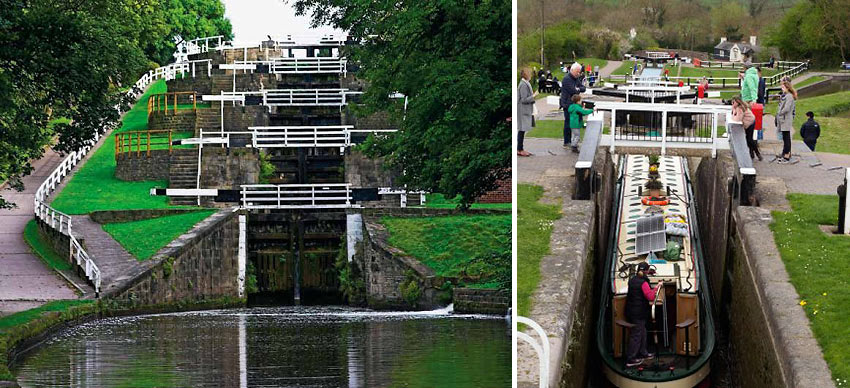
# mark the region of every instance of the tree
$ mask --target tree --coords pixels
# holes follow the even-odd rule
[[[105,0],[78,1],[64,0],[0,0],[3,10],[0,19],[0,88],[0,180],[6,180],[17,190],[23,190],[21,178],[32,170],[29,160],[39,158],[55,136],[59,139],[54,148],[62,153],[73,150],[92,140],[96,131],[101,133],[117,122],[118,114],[115,107],[127,105],[126,96],[118,91],[119,86],[131,84],[144,67],[145,57],[132,39],[134,25],[125,22],[132,14],[130,3]],[[0,197],[0,209],[15,206]],[[48,127],[49,121],[56,118],[66,118],[61,122]]]
[[[840,1],[819,0],[800,2],[788,11],[776,28],[771,31],[768,36],[768,43],[778,48],[781,55],[786,58],[801,59],[811,59],[816,66],[834,67],[840,62],[847,59],[850,42],[850,28],[845,24],[850,12],[844,7],[839,6]]]
[[[180,41],[210,36],[223,35],[228,40],[233,38],[231,22],[224,17],[225,11],[224,6],[220,0],[149,0],[153,4],[140,10],[144,28],[140,39],[143,49],[150,59],[158,64],[164,64],[171,61],[177,45]]]
[[[511,132],[507,119],[511,114],[511,2],[507,0],[460,0],[375,2],[370,0],[297,0],[294,7],[299,15],[311,14],[313,25],[330,25],[348,32],[350,38],[362,43],[349,49],[350,58],[362,67],[358,76],[368,81],[369,86],[362,99],[362,114],[388,109],[401,123],[401,131],[382,139],[372,139],[364,145],[368,155],[384,157],[387,163],[401,171],[400,182],[411,188],[443,193],[449,198],[462,195],[462,206],[467,206],[483,193],[494,188],[497,180],[509,177]],[[410,98],[406,112],[397,104],[392,104],[388,96],[396,91]]]
[[[712,9],[710,13],[711,19],[712,33],[716,36],[726,37],[731,41],[739,41],[747,33],[752,32],[746,29],[749,25],[747,11],[739,2],[726,2],[721,5]]]

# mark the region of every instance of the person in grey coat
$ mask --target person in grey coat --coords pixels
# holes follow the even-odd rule
[[[782,157],[778,163],[787,163],[791,156],[791,140],[795,107],[795,101],[797,98],[797,93],[789,81],[783,81],[781,85],[782,93],[776,115],[776,123],[777,131],[782,134],[783,146]]]
[[[529,81],[532,73],[527,69],[521,69],[521,81],[518,86],[518,111],[519,119],[517,127],[518,131],[517,138],[517,155],[524,157],[532,156],[532,154],[524,150],[523,144],[525,132],[531,130],[532,126],[532,117],[536,94],[533,90]]]

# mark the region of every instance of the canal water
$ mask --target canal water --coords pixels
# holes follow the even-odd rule
[[[450,314],[447,309],[421,313],[382,312],[344,307],[324,307],[259,308],[164,314],[96,320],[61,332],[25,355],[12,368],[22,387],[364,387],[460,387],[503,388],[511,385],[510,331],[506,320],[499,317]]]

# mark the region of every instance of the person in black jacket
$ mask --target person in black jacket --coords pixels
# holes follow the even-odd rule
[[[820,127],[818,123],[814,120],[814,114],[811,110],[805,114],[809,118],[801,127],[800,134],[803,139],[804,143],[809,147],[811,151],[815,151],[817,140],[820,135]]]
[[[650,304],[655,298],[656,293],[661,289],[660,284],[654,289],[650,287],[648,275],[649,265],[645,262],[640,262],[637,267],[638,271],[636,275],[629,280],[626,301],[625,313],[627,321],[635,325],[631,330],[626,354],[628,367],[639,365],[647,358],[651,358],[655,355],[647,352],[647,336],[646,323],[650,316],[651,307]]]
[[[577,61],[570,68],[569,73],[565,75],[561,83],[560,100],[559,104],[564,113],[563,146],[565,148],[570,147],[571,133],[568,108],[572,103],[572,96],[586,91],[581,75],[582,67]]]
[[[763,79],[761,67],[757,67],[758,79],[759,77],[757,96],[756,102],[763,105],[766,103],[766,81],[764,77]]]

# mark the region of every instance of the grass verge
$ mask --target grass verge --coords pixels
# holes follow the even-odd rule
[[[819,96],[799,99],[796,103],[796,115],[794,121],[794,140],[800,140],[799,129],[806,120],[805,112],[812,111],[815,115],[815,120],[821,125],[821,135],[818,140],[817,151],[845,154],[850,154],[850,141],[846,140],[850,137],[850,117],[834,117],[850,110],[850,91],[845,91]],[[775,115],[778,107],[778,102],[772,101],[766,105],[765,113]]]
[[[550,238],[554,221],[561,218],[560,206],[540,203],[543,193],[543,187],[524,184],[517,184],[517,204],[518,208],[517,229],[517,299],[518,315],[527,317],[531,309],[532,302],[531,297],[537,287],[541,277],[540,268],[540,263],[543,257],[550,252]]]
[[[452,209],[457,207],[461,200],[460,195],[452,199],[448,199],[442,194],[434,193],[432,194],[426,194],[426,201],[425,206],[428,208],[433,208]],[[473,203],[470,208],[473,209],[508,209],[512,208],[512,203]]]
[[[103,229],[108,233],[139,261],[143,261],[152,257],[155,253],[199,222],[216,212],[215,210],[202,210],[200,211],[131,222],[104,224]]]
[[[822,76],[812,76],[800,82],[794,83],[794,87],[799,89],[800,88],[819,82],[824,81],[826,78]]]
[[[58,255],[41,236],[38,231],[38,226],[35,220],[31,220],[27,224],[24,231],[24,239],[30,247],[33,252],[50,268],[58,270],[71,270],[71,265],[69,262]]]
[[[837,225],[838,196],[789,194],[788,199],[792,208],[791,212],[772,211],[774,222],[770,226],[792,283],[800,296],[802,305],[811,324],[812,330],[821,348],[832,373],[832,377],[838,381],[847,381],[850,377],[850,329],[847,323],[850,319],[850,295],[847,291],[850,286],[850,269],[847,265],[850,249],[850,237],[826,235],[818,225]]]
[[[116,165],[114,153],[114,136],[109,135],[98,149],[94,150],[89,160],[72,176],[67,184],[51,203],[53,207],[68,214],[85,214],[99,210],[121,210],[166,208],[170,207],[166,197],[149,196],[149,190],[155,186],[166,187],[167,181],[126,182],[113,177]],[[125,116],[119,131],[130,131],[145,130],[147,126],[147,101],[150,94],[166,92],[166,84],[163,79],[151,85],[146,92]]]
[[[476,258],[488,257],[494,253],[511,252],[511,231],[512,215],[506,212],[505,214],[487,215],[464,215],[436,217],[399,218],[385,217],[380,220],[387,228],[389,235],[389,244],[402,250],[435,271],[436,275],[450,277],[470,277],[480,279],[477,286],[488,285],[487,279],[495,275],[494,268],[481,268],[475,264]]]

